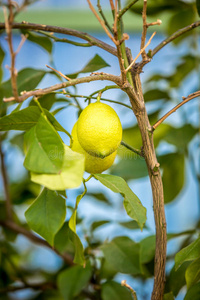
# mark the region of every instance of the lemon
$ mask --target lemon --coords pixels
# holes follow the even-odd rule
[[[82,112],[78,120],[77,127],[77,134],[78,140],[83,149],[91,155],[96,156],[103,158],[107,156],[116,151],[121,141],[122,137],[122,128],[120,120],[113,108],[106,104],[97,101],[97,102],[89,104]]]
[[[71,149],[74,151],[85,155],[85,170],[86,172],[95,174],[96,173],[100,173],[108,169],[113,163],[115,159],[117,152],[118,151],[116,151],[110,155],[104,158],[96,157],[92,156],[85,151],[81,146],[78,140],[77,135],[77,122],[76,122],[72,130],[72,133],[71,133],[73,141],[72,142]]]

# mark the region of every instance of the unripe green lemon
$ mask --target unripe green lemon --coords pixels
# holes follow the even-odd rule
[[[71,147],[72,150],[74,151],[85,155],[85,170],[86,172],[95,174],[96,173],[100,173],[108,169],[113,163],[115,159],[117,152],[118,151],[116,151],[110,155],[104,158],[96,157],[89,155],[81,146],[78,140],[77,135],[77,122],[76,122],[72,130],[72,133],[71,133],[73,141]]]
[[[122,128],[120,120],[113,108],[106,104],[97,101],[97,102],[89,104],[81,113],[77,123],[77,134],[78,140],[83,149],[91,155],[93,156],[97,156],[102,158],[107,156],[116,151],[116,150],[120,144],[122,137]]]

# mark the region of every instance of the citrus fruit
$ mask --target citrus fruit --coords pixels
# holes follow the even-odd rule
[[[103,158],[107,156],[116,151],[121,141],[122,137],[122,128],[120,120],[113,108],[106,104],[97,101],[97,102],[89,104],[81,113],[77,123],[77,134],[78,140],[83,149],[91,155],[96,156]]]
[[[74,151],[85,155],[85,170],[86,172],[95,174],[96,173],[100,173],[108,169],[113,163],[115,159],[117,152],[117,151],[114,152],[110,155],[104,158],[103,158],[92,156],[85,151],[81,146],[78,140],[77,135],[77,122],[76,122],[72,130],[72,133],[71,133],[73,141],[72,142],[71,149]]]

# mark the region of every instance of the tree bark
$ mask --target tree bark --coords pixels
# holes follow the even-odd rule
[[[140,102],[140,106],[136,105],[135,99],[129,95],[133,110],[138,122],[138,126],[141,134],[143,146],[142,150],[144,155],[147,166],[152,189],[153,199],[153,205],[154,215],[156,230],[156,247],[154,265],[154,286],[151,300],[159,300],[163,299],[165,280],[166,249],[167,244],[166,227],[165,213],[164,206],[164,200],[163,185],[161,175],[159,168],[159,164],[156,157],[155,149],[153,139],[153,131],[149,121],[143,97],[139,73],[134,76],[134,82],[135,92]]]

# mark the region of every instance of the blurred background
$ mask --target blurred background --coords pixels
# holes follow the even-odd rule
[[[200,217],[200,152],[199,147],[200,143],[199,130],[200,110],[199,99],[193,99],[169,117],[155,132],[155,142],[158,159],[161,164],[165,191],[167,227],[169,233],[177,233],[198,228]],[[125,235],[136,241],[140,240],[155,233],[151,189],[144,161],[120,146],[119,154],[113,167],[106,172],[123,177],[147,209],[147,220],[146,227],[142,232],[138,229],[132,229],[130,221],[124,210],[121,196],[110,191],[93,179],[88,182],[88,194],[81,200],[78,210],[79,223],[78,228],[78,234],[86,247],[88,235],[92,241],[110,240],[114,237]],[[149,64],[145,66],[143,75],[141,75],[145,100],[152,124],[173,107],[189,94],[199,89],[200,85],[200,50],[199,29],[195,29],[190,35],[168,45],[158,52]],[[27,67],[46,70],[46,64],[51,66],[65,74],[78,72],[97,54],[103,58],[110,66],[102,70],[114,74],[120,74],[117,58],[97,47],[78,47],[66,43],[52,42],[52,51],[28,39],[17,56],[16,67],[18,71]],[[87,1],[79,0],[73,1],[67,0],[46,0],[38,1],[17,15],[16,20],[67,27],[87,32],[107,43],[112,44],[88,8]],[[9,132],[8,138],[3,145],[9,178],[15,211],[21,221],[25,222],[24,212],[30,204],[39,191],[39,186],[30,182],[28,173],[23,166],[24,157],[21,143],[22,132]],[[168,2],[168,7],[160,5],[156,12],[150,0],[148,22],[162,19],[162,25],[148,29],[148,39],[154,29],[157,33],[148,49],[152,49],[168,35],[180,28],[190,24],[198,18],[191,1],[184,2],[185,6],[178,9],[175,5],[177,1]],[[22,236],[18,236],[13,244],[22,257],[21,265],[25,268],[31,268],[35,271],[41,270],[52,274],[57,272],[62,265],[61,259],[50,250],[35,246]],[[134,58],[138,53],[140,48],[140,40],[142,29],[141,9],[138,3],[134,11],[128,12],[124,20],[125,30],[130,37],[126,44],[131,50]],[[130,109],[116,104],[110,103],[120,117],[124,130],[123,140],[136,148],[140,148],[141,143],[135,117]],[[71,131],[80,111],[76,105],[69,105],[61,102],[52,104],[51,111],[57,110],[55,117],[67,131]],[[119,281],[126,278],[136,291],[140,299],[150,299],[150,292],[152,288],[152,282],[151,278],[144,283],[142,279],[134,280],[131,276],[118,273],[115,279]],[[109,82],[94,82],[69,89],[72,94],[81,95],[88,95],[110,84]],[[0,36],[0,45],[5,55],[2,65],[3,73],[3,81],[9,80],[10,75],[6,65],[10,65],[10,57],[7,43],[4,32]],[[167,253],[169,258],[167,266],[168,274],[174,262],[170,259],[187,237],[184,235],[169,242]],[[104,92],[103,97],[110,100],[114,100],[129,104],[129,100],[122,91],[115,89]],[[10,294],[10,299],[33,299],[38,293],[30,290]],[[37,88],[43,88],[60,82],[58,78],[51,74],[46,74]],[[67,191],[67,207],[74,207],[76,196],[83,191],[83,187],[79,189]],[[102,7],[110,21],[109,1],[101,1]],[[16,31],[12,38],[15,50],[20,41],[20,34]],[[4,198],[2,179],[0,177],[0,199]],[[83,99],[77,97],[82,109],[88,104]],[[69,139],[65,134],[61,133],[62,140],[69,146]],[[181,300],[185,292],[185,287],[178,294],[176,299]],[[94,227],[97,221],[109,221],[103,225]],[[0,21],[3,22],[3,13],[0,6]],[[22,108],[28,105],[30,101],[24,101]],[[12,111],[16,105],[11,105],[8,111]],[[71,212],[69,208],[67,218],[68,220]],[[72,36],[73,41],[81,41]],[[6,1],[0,1],[1,6]]]

